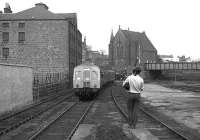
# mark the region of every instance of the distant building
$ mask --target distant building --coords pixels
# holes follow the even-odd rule
[[[7,5],[4,9],[4,13],[0,13],[0,63],[4,63],[21,64],[32,66],[35,72],[66,72],[70,79],[72,79],[73,69],[75,66],[81,63],[82,55],[82,35],[77,26],[77,17],[76,13],[54,13],[49,11],[47,5],[43,3],[36,3],[35,7],[16,13],[12,13],[11,7]]]
[[[190,57],[186,57],[185,55],[181,56],[178,56],[179,62],[191,62],[191,58]]]
[[[82,42],[82,63],[88,62],[89,60],[89,54],[90,48],[87,44],[86,41],[86,37],[84,37],[84,42]]]
[[[111,34],[109,46],[109,61],[112,66],[118,69],[123,69],[130,66],[132,67],[133,66],[140,65],[147,62],[156,62],[157,60],[157,51],[156,49],[146,35],[145,32],[141,33],[127,30],[123,30],[120,28],[114,37],[113,32]]]
[[[89,47],[86,43],[86,38],[84,38],[84,42],[82,44],[82,63],[89,62],[94,64],[100,67],[105,67],[103,66],[108,65],[108,56],[103,54],[103,51],[102,53],[98,51],[92,50],[90,45]]]
[[[90,50],[89,53],[89,59],[91,63],[93,63],[98,66],[101,67],[108,65],[108,56],[103,54],[98,51],[94,51]]]
[[[158,55],[158,59],[160,59],[158,61],[162,62],[166,62],[173,61],[173,57],[174,59],[173,55]]]
[[[99,57],[98,56],[95,60],[95,64],[104,69],[110,69],[111,68],[109,64],[109,62],[108,55],[100,54]]]

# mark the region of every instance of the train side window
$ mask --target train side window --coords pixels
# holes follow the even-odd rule
[[[80,80],[81,78],[81,71],[76,71],[75,74],[75,78],[76,80]]]
[[[98,79],[98,75],[96,71],[92,71],[91,76],[91,80],[97,80]]]

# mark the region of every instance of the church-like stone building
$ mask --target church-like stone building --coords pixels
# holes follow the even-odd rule
[[[120,70],[127,69],[125,68],[132,67],[137,65],[141,65],[145,63],[152,62],[156,62],[157,60],[157,51],[156,49],[146,35],[145,32],[139,33],[141,32],[136,32],[128,30],[122,30],[119,26],[119,29],[115,36],[113,35],[113,31],[111,34],[109,46],[109,61],[113,68]]]

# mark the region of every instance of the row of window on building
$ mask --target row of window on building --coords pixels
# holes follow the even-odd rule
[[[2,32],[2,39],[3,43],[8,43],[9,41],[9,32]],[[18,42],[20,43],[24,43],[25,39],[25,32],[19,32],[18,35]],[[10,27],[10,24],[7,22],[3,22],[5,23],[2,23],[2,28],[5,28],[3,29],[8,28]],[[25,28],[25,23],[18,23],[18,27],[21,28]]]
[[[3,22],[5,23],[2,23],[2,28],[9,28],[10,26],[11,25],[7,22]],[[25,28],[25,23],[23,22],[19,23],[18,24],[18,28]]]
[[[4,44],[9,42],[9,32],[7,31],[3,31],[2,34],[2,43]],[[18,32],[18,43],[24,43],[25,39],[25,32]],[[2,50],[2,54],[3,58],[6,58],[7,59],[9,55],[9,48],[5,47],[3,47]],[[3,29],[7,29],[10,28],[10,23],[6,22],[3,22],[5,23],[1,23],[3,24],[1,25]],[[25,23],[21,22],[19,23],[18,24],[18,28],[22,29],[25,28]]]
[[[9,32],[2,32],[2,43],[8,43],[9,41]],[[25,32],[18,32],[18,42],[20,43],[24,43],[25,39]]]

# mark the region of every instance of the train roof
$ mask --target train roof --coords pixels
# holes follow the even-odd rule
[[[81,64],[75,67],[75,68],[86,67],[92,67],[95,68],[93,67],[100,69],[98,66],[91,63],[84,63],[82,64]]]

